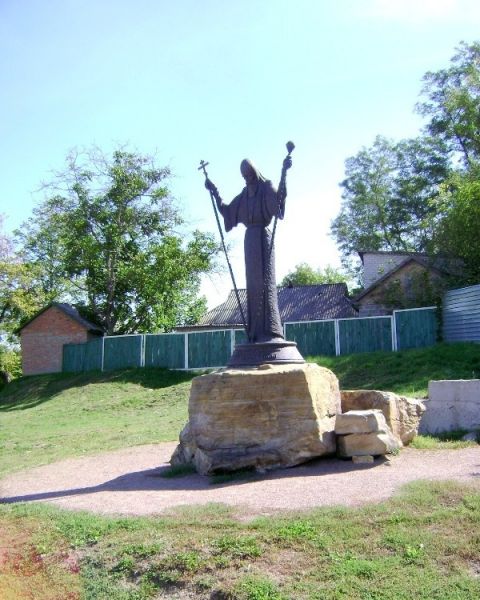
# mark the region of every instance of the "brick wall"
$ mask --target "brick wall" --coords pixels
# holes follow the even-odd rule
[[[61,372],[62,366],[63,345],[69,343],[84,343],[92,337],[82,325],[68,316],[59,308],[52,306],[42,313],[35,319],[24,327],[21,332],[22,368],[24,375]]]

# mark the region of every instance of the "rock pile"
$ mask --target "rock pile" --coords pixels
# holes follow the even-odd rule
[[[375,390],[353,390],[353,391],[341,391],[341,404],[343,413],[354,410],[364,410],[379,409],[383,414],[389,428],[397,439],[401,441],[401,445],[408,445],[417,434],[422,416],[425,411],[425,406],[420,400],[398,395],[394,393]]]
[[[401,445],[401,441],[394,436],[386,421],[384,414],[378,408],[369,410],[353,410],[337,415],[335,429],[337,436],[337,453],[339,457],[344,458],[364,456],[375,456],[396,453]]]

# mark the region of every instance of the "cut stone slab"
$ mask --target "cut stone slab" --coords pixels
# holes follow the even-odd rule
[[[180,435],[180,442],[170,461],[172,465],[187,464],[193,465],[199,473],[205,474],[251,467],[261,470],[293,466],[317,457],[334,454],[336,449],[335,419],[340,410],[340,393],[337,378],[331,371],[314,364],[268,365],[247,369],[224,369],[194,378],[192,382],[189,404],[189,421]]]
[[[376,456],[394,453],[398,451],[400,447],[399,440],[390,432],[385,433],[363,433],[338,436],[337,441],[337,453],[339,457],[345,458],[349,457],[371,455]]]
[[[468,380],[433,380],[429,382],[427,409],[419,428],[422,433],[433,434],[463,429],[468,431],[480,429],[480,379],[472,379]]]
[[[358,433],[385,432],[389,430],[384,415],[381,410],[375,409],[371,410],[353,410],[342,414],[338,414],[336,418],[335,433],[339,435]]]
[[[425,406],[421,400],[398,395],[391,392],[380,391],[376,390],[346,390],[341,392],[341,396],[342,412],[345,413],[352,410],[361,410],[378,409],[382,411],[385,417],[387,425],[391,430],[394,436],[404,445],[408,445],[418,433],[421,418],[425,410]]]
[[[366,455],[362,456],[353,456],[351,461],[355,464],[370,464],[374,463],[374,456],[370,455]]]

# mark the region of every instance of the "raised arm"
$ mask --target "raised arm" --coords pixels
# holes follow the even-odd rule
[[[224,205],[223,201],[220,196],[217,188],[209,178],[207,177],[205,180],[205,186],[208,191],[212,194],[216,202],[219,211],[222,212],[222,208]]]
[[[292,164],[292,160],[290,154],[284,159],[283,163],[280,181],[278,188],[277,194],[278,204],[278,216],[282,219],[284,214],[285,208],[285,203],[287,194],[286,183],[286,174],[287,170],[291,168]]]

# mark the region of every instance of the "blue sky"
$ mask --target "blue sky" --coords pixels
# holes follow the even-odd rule
[[[287,214],[277,233],[277,280],[303,260],[315,267],[339,266],[338,252],[329,234],[330,223],[339,211],[345,159],[372,143],[377,133],[397,139],[417,135],[423,121],[413,110],[421,89],[421,78],[426,71],[446,68],[458,42],[480,39],[480,3],[475,0],[233,0],[0,0],[0,134],[1,212],[7,216],[6,227],[11,231],[28,218],[42,194],[34,192],[53,172],[62,168],[68,150],[96,145],[108,153],[117,145],[127,143],[132,150],[155,154],[160,165],[168,164],[175,175],[170,185],[188,221],[188,229],[216,230],[209,198],[197,168],[201,158],[210,162],[209,173],[227,202],[243,188],[238,166],[243,158],[250,157],[267,177],[277,182],[288,139],[295,141],[294,164],[288,175]],[[223,300],[231,286],[227,273],[205,281],[202,288],[212,306]],[[229,233],[233,265],[239,285],[243,285],[243,230]]]

